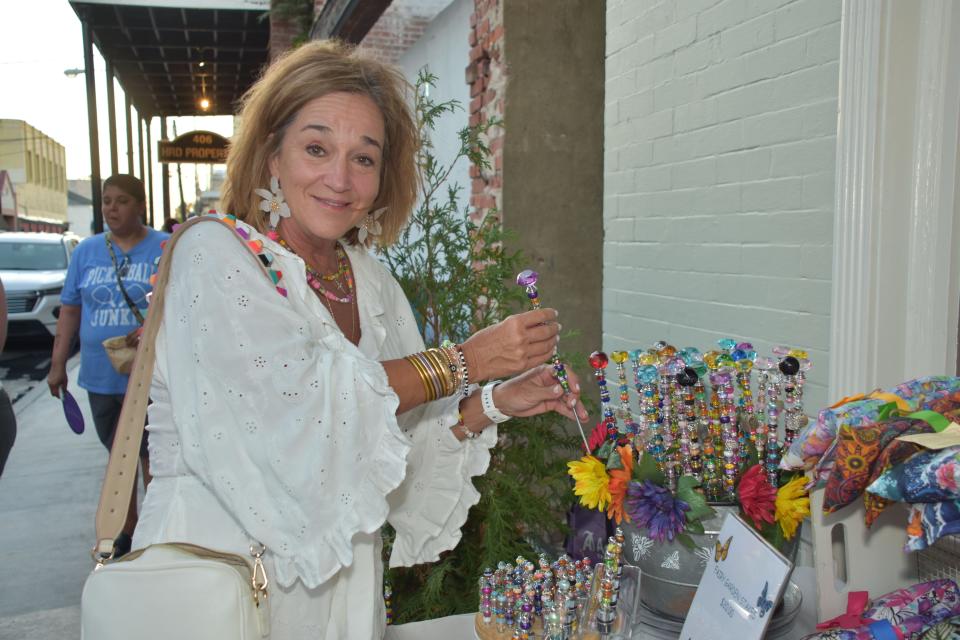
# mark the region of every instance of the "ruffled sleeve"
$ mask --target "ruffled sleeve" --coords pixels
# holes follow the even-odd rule
[[[196,225],[184,234],[174,252],[162,330],[168,350],[157,357],[165,358],[173,417],[178,431],[184,465],[208,487],[250,537],[264,543],[275,557],[274,580],[287,587],[298,578],[308,587],[316,587],[353,561],[352,537],[359,532],[375,533],[389,513],[386,496],[403,482],[410,443],[395,418],[398,401],[379,362],[365,357],[328,323],[297,308],[297,300],[283,297],[230,228],[211,222]]]
[[[496,426],[488,426],[476,439],[459,441],[450,430],[458,421],[459,397],[450,397],[423,405],[400,416],[399,421],[404,433],[411,439],[413,447],[407,458],[407,473],[404,482],[389,496],[390,512],[388,519],[396,533],[389,566],[406,566],[438,560],[440,553],[455,548],[461,537],[461,528],[467,520],[469,509],[479,501],[480,494],[473,485],[472,478],[484,474],[489,466],[491,449],[497,442]],[[419,334],[408,302],[399,286],[390,274],[383,270],[382,296],[385,310],[395,320],[390,324],[398,329],[396,345],[385,344],[385,360],[424,350],[424,343]]]

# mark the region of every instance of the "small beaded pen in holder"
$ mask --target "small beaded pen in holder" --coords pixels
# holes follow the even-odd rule
[[[614,582],[618,564],[614,545],[609,544],[605,554],[605,560],[602,566],[602,575],[600,579],[600,602],[596,612],[596,627],[602,639],[612,632],[617,613],[616,609],[617,603]]]
[[[383,594],[385,609],[385,619],[387,625],[391,625],[393,621],[392,589],[392,587],[389,582],[384,582],[384,590]]]
[[[524,287],[533,309],[540,309],[541,305],[537,285],[539,276],[537,272],[529,269],[520,272],[516,279],[518,286]],[[551,359],[555,376],[565,395],[570,394],[571,391],[565,367],[555,352]],[[588,441],[577,411],[573,407],[573,415],[578,426],[585,447],[586,455],[590,453]]]

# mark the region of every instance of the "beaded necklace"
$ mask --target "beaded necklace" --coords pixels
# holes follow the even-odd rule
[[[322,274],[316,270],[304,261],[307,281],[311,288],[322,295],[327,300],[343,304],[352,304],[355,298],[354,287],[354,281],[347,257],[344,250],[338,243],[335,250],[337,258],[338,268],[333,274]],[[333,282],[344,296],[338,296],[323,285],[324,281]],[[278,236],[278,242],[291,252],[296,253],[282,238]],[[341,281],[342,277],[346,287]]]
[[[356,300],[353,275],[345,252],[339,242],[335,249],[339,266],[334,274],[321,274],[304,261],[307,282],[328,309],[332,318],[336,321],[336,315],[331,304],[331,300],[343,304],[350,304],[351,326],[351,332],[348,339],[355,344],[359,341],[356,324],[358,310],[354,308]],[[323,281],[333,281],[341,292],[347,294],[342,298],[329,291],[323,285]],[[295,255],[299,255],[275,232],[267,235]],[[346,284],[346,289],[340,281],[341,275]]]

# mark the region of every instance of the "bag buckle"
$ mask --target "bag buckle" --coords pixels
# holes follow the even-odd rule
[[[254,560],[254,565],[251,580],[253,590],[254,600],[257,607],[261,605],[261,600],[265,601],[268,597],[268,593],[267,589],[269,582],[262,560],[262,557],[265,551],[265,546],[259,543],[250,546],[250,553]]]
[[[106,539],[102,540],[99,540],[96,546],[91,551],[91,556],[95,563],[94,571],[96,571],[103,567],[106,562],[114,557],[115,549],[114,550],[115,544],[112,539]]]

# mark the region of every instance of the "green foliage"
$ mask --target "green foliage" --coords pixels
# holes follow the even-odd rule
[[[504,249],[505,235],[496,214],[475,225],[457,207],[458,185],[447,185],[453,163],[464,160],[486,168],[489,151],[482,137],[496,121],[461,130],[459,154],[448,166],[436,160],[428,137],[438,119],[461,108],[455,101],[435,103],[423,89],[436,83],[436,77],[424,71],[418,79],[415,103],[418,123],[426,141],[419,155],[422,200],[398,242],[380,253],[410,300],[426,343],[434,345],[447,338],[460,343],[476,330],[502,319],[513,310],[522,309],[523,290],[514,283],[515,274],[524,267],[521,254]],[[520,554],[534,555],[544,543],[563,531],[563,514],[572,499],[565,463],[576,454],[580,438],[564,432],[563,419],[553,414],[513,420],[499,427],[499,444],[492,452],[488,473],[473,480],[482,497],[471,510],[459,544],[435,563],[385,572],[393,588],[394,621],[400,623],[472,611],[478,607],[477,581],[484,568]],[[387,558],[393,537],[387,528],[384,549]]]
[[[292,47],[295,48],[308,41],[314,17],[314,0],[271,0],[271,9],[265,16],[271,16],[285,21],[288,20],[298,28],[298,32],[292,42]]]
[[[642,452],[638,461],[633,468],[632,474],[635,481],[640,482],[648,481],[661,486],[666,483],[666,478],[661,470],[654,456],[647,452]]]
[[[677,498],[687,503],[690,507],[686,514],[686,518],[689,524],[695,521],[700,527],[700,531],[690,531],[696,533],[702,533],[702,527],[701,520],[713,517],[715,514],[714,510],[708,506],[706,499],[701,492],[696,490],[701,484],[696,478],[689,476],[682,476],[679,480],[676,494]]]
[[[419,154],[421,201],[396,244],[380,253],[408,296],[425,340],[429,344],[445,340],[462,341],[476,329],[494,323],[519,306],[525,298],[522,289],[514,284],[515,274],[521,269],[522,259],[519,252],[508,252],[502,244],[511,238],[502,229],[498,215],[490,214],[480,223],[473,222],[457,209],[457,197],[462,187],[446,183],[456,163],[465,160],[478,167],[489,168],[489,150],[482,137],[498,121],[490,121],[478,126],[464,128],[459,132],[460,146],[457,156],[447,165],[440,163],[434,155],[429,135],[439,118],[462,109],[456,100],[438,103],[431,100],[423,88],[435,85],[436,77],[422,70],[417,82],[415,103],[418,127],[425,139]]]

